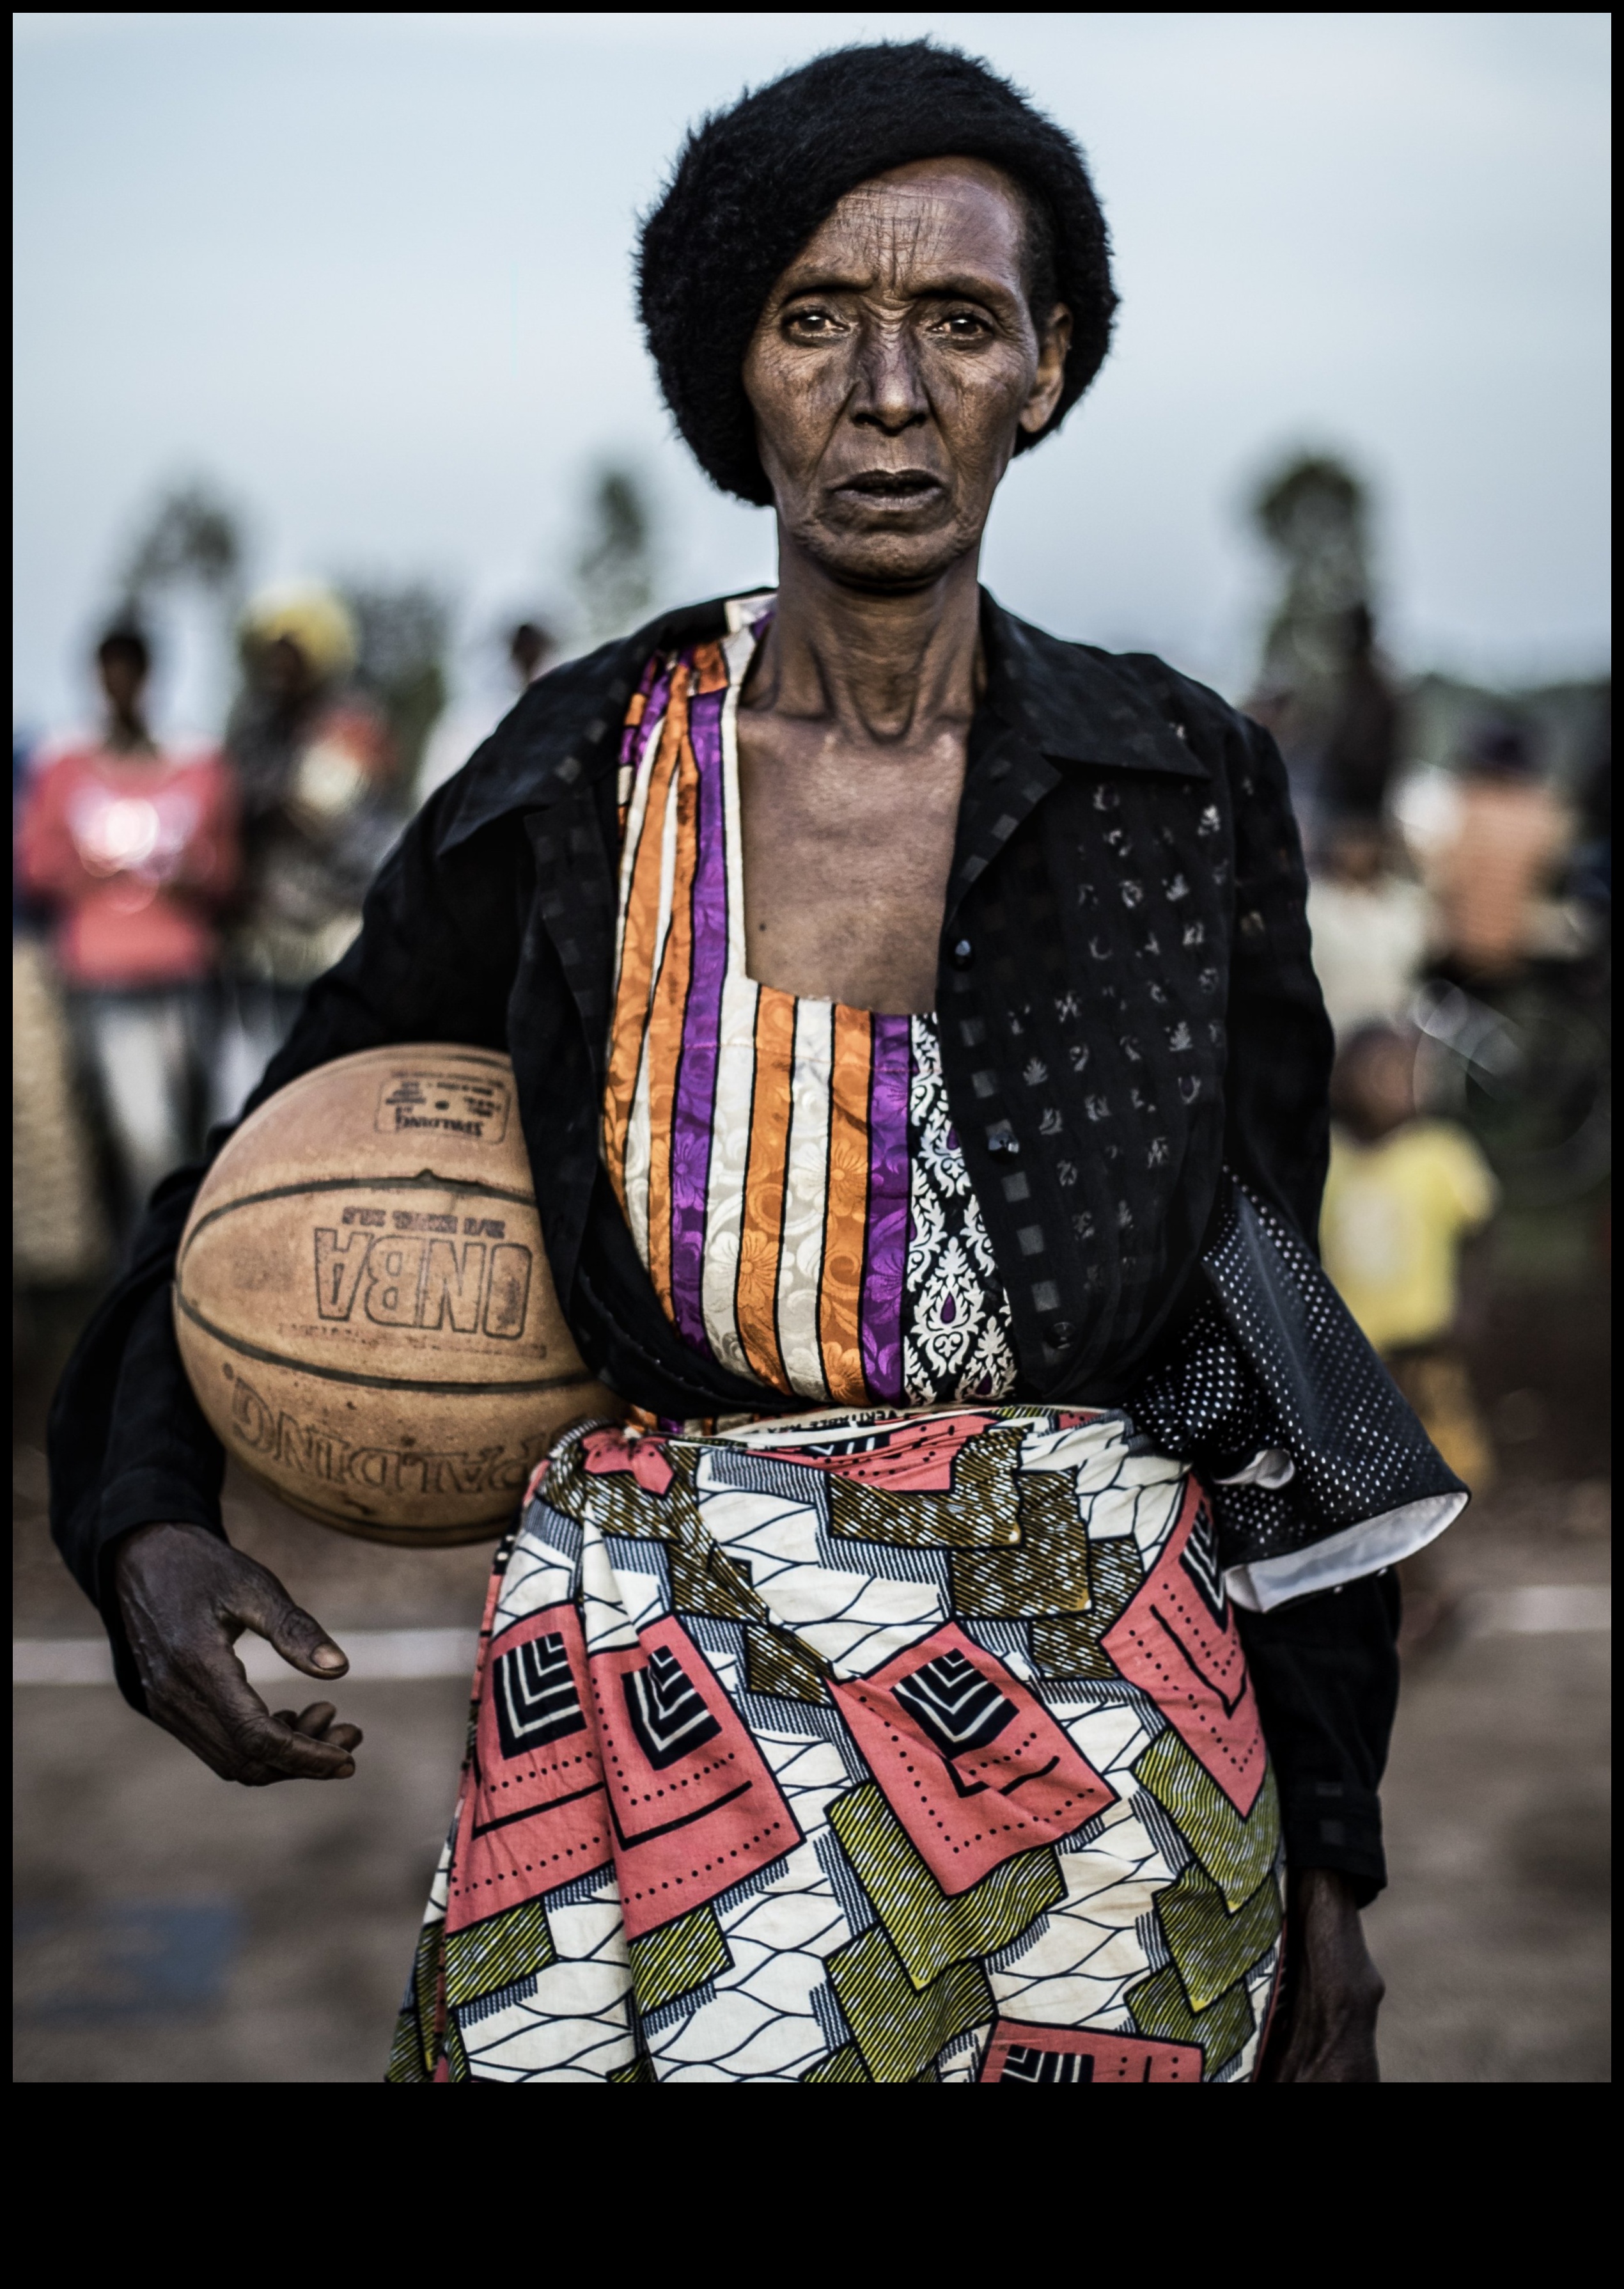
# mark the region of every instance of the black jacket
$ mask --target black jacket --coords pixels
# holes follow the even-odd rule
[[[1200,1253],[1226,1202],[1226,1166],[1272,1218],[1311,1239],[1325,1168],[1331,1035],[1310,959],[1303,868],[1280,760],[1270,738],[1210,692],[1148,656],[1112,657],[1028,627],[984,599],[988,685],[973,726],[939,960],[938,1004],[948,1094],[1012,1309],[1023,1400],[1126,1403],[1186,1333],[1201,1298]],[[616,921],[617,766],[627,701],[652,653],[723,632],[720,602],[678,613],[544,678],[412,823],[376,880],[357,944],[317,985],[251,1105],[316,1064],[394,1040],[460,1040],[510,1054],[554,1281],[584,1357],[625,1396],[667,1416],[800,1407],[734,1376],[686,1345],[663,1312],[601,1168],[598,1148]],[[55,1532],[68,1564],[107,1617],[125,1693],[139,1705],[104,1559],[121,1534],[160,1517],[219,1528],[221,1451],[192,1398],[171,1331],[168,1289],[176,1245],[203,1170],[194,1166],[159,1188],[129,1267],[86,1332],[59,1393],[51,1432]],[[1382,1879],[1375,1793],[1396,1694],[1391,1584],[1379,1580],[1244,1623],[1279,1775],[1294,1856],[1345,1868],[1370,1889]]]

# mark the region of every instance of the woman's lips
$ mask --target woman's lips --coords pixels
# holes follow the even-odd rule
[[[865,472],[841,482],[835,490],[867,503],[907,506],[917,504],[943,490],[940,480],[926,471]]]

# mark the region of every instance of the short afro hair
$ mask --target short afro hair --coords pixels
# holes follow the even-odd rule
[[[1111,283],[1107,231],[1082,154],[1071,138],[983,64],[954,50],[922,42],[848,47],[819,57],[705,121],[689,135],[665,194],[643,223],[638,275],[640,315],[670,411],[701,466],[720,487],[759,506],[771,502],[742,374],[746,351],[773,283],[840,200],[859,184],[910,162],[949,156],[975,157],[1000,167],[1023,189],[1031,213],[1030,288],[1069,307],[1074,325],[1060,400],[1044,430],[1018,436],[1017,452],[1052,433],[1095,376],[1107,353],[1117,298]]]
[[[130,613],[123,613],[108,625],[100,636],[96,648],[96,659],[103,662],[115,658],[123,658],[131,663],[138,674],[144,676],[151,670],[151,651],[148,638],[139,622]]]

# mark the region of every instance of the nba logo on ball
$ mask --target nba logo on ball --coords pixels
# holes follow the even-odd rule
[[[361,1053],[302,1075],[257,1111],[227,1143],[200,1188],[179,1248],[173,1299],[178,1341],[194,1389],[211,1424],[243,1465],[297,1510],[348,1532],[398,1542],[440,1543],[487,1536],[510,1517],[534,1466],[569,1421],[623,1411],[585,1368],[561,1314],[549,1275],[507,1059],[495,1052],[428,1043]]]

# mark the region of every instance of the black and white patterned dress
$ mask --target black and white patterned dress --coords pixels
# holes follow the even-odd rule
[[[1017,1376],[1008,1305],[949,1106],[935,1017],[913,1020],[908,1129],[910,1170],[909,1230],[903,1308],[903,1376],[909,1400],[921,1405],[960,1399],[1002,1400],[1014,1389]]]

